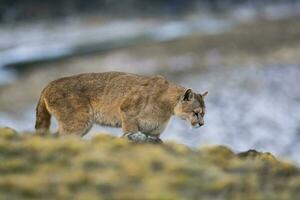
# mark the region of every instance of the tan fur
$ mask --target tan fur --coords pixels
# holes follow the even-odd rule
[[[36,111],[37,116],[35,129],[39,132],[44,132],[48,130],[50,125],[50,116],[53,115],[57,120],[59,124],[59,134],[63,135],[68,134],[85,135],[94,123],[106,126],[117,127],[122,127],[124,135],[138,132],[157,137],[163,132],[170,118],[174,114],[190,122],[193,127],[197,124],[203,125],[203,116],[205,111],[205,107],[202,95],[200,95],[168,81],[163,76],[151,76],[151,77],[119,72],[107,72],[103,73],[93,73],[83,74],[62,78],[51,82],[42,92]],[[198,117],[195,116],[195,112],[199,113]]]

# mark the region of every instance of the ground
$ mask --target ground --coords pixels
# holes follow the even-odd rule
[[[123,139],[101,134],[89,140],[84,140],[73,136],[62,138],[51,136],[41,137],[31,133],[20,133],[8,128],[0,128],[0,199],[145,199],[270,199],[297,199],[300,194],[300,170],[292,164],[278,160],[271,153],[263,153],[252,150],[236,154],[224,146],[217,146],[205,147],[196,150],[192,150],[185,146],[173,143],[157,144],[135,144]]]

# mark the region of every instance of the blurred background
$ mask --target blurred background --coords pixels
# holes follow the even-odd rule
[[[63,76],[87,72],[120,71],[151,75],[160,74],[177,83],[201,93],[208,89],[206,123],[203,128],[192,130],[182,121],[174,117],[162,136],[163,140],[186,144],[193,148],[209,144],[219,144],[228,146],[237,152],[252,149],[271,152],[279,156],[300,164],[300,66],[300,2],[296,0],[156,0],[149,1],[132,0],[0,0],[0,127],[8,126],[21,131],[33,131],[35,120],[35,106],[42,88],[50,81]],[[121,135],[121,130],[94,126],[87,138],[98,132],[109,132],[117,136]],[[57,125],[55,121],[51,128],[54,133]]]

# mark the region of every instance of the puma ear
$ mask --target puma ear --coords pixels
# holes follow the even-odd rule
[[[182,99],[185,101],[187,101],[191,100],[194,96],[194,95],[191,89],[187,89],[184,94]]]
[[[203,98],[207,96],[208,92],[207,90],[206,92],[205,92],[202,94],[201,95]]]

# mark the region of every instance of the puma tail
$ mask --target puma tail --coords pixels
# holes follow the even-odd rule
[[[46,106],[44,95],[44,90],[41,95],[38,103],[36,109],[36,121],[35,125],[36,133],[41,134],[45,134],[49,131],[51,116]]]

